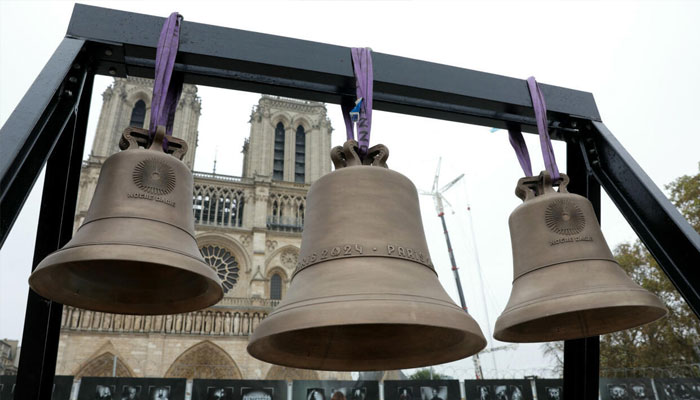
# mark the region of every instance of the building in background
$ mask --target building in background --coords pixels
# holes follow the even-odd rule
[[[0,342],[0,375],[16,375],[18,366],[20,349],[18,340],[1,339]]]
[[[225,296],[221,302],[204,310],[183,314],[160,316],[119,315],[64,307],[56,371],[56,375],[91,376],[211,378],[244,379],[350,379],[349,373],[289,369],[264,363],[249,356],[246,351],[249,337],[259,323],[283,298],[297,260],[304,221],[306,194],[312,182],[331,170],[329,154],[332,128],[323,103],[268,96],[262,96],[250,116],[250,135],[243,145],[243,177],[194,172],[193,210],[197,240],[204,258],[218,273],[224,285]],[[74,229],[82,223],[91,201],[102,164],[106,158],[118,151],[118,141],[127,126],[147,127],[150,117],[151,81],[140,78],[117,79],[103,94],[103,103],[91,154],[83,165]],[[185,84],[176,114],[173,135],[187,141],[190,149],[183,160],[191,169],[194,163],[201,103],[195,86]]]

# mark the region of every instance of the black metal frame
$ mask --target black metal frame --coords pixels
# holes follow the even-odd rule
[[[62,246],[71,235],[82,151],[84,146],[89,100],[94,74],[152,77],[157,41],[164,18],[76,4],[66,36],[0,132],[0,245],[4,241],[43,165],[47,165],[33,269],[43,257]],[[601,122],[592,94],[548,85],[541,85],[549,109],[548,116],[553,139],[567,141],[567,172],[572,178],[571,190],[589,197],[599,214],[601,184],[696,314],[700,315],[700,247],[700,237]],[[189,83],[337,103],[355,97],[349,48],[183,21],[182,26],[180,50],[175,67]],[[537,132],[528,88],[522,80],[374,52],[374,109],[502,128],[518,123],[525,132]],[[62,306],[42,298],[30,291],[19,367],[17,397],[24,399],[49,399],[54,373]],[[568,399],[597,399],[599,343],[595,337],[565,342],[565,390]]]

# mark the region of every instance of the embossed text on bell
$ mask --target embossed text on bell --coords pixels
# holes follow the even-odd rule
[[[314,182],[307,197],[307,211],[299,260],[285,299],[256,329],[248,346],[249,353],[258,359],[277,364],[301,368],[348,371],[397,369],[433,365],[468,357],[483,349],[486,343],[480,328],[470,315],[452,301],[439,282],[430,257],[422,225],[416,187],[404,176],[385,167],[389,149],[381,145],[371,147],[363,161],[357,155],[357,142],[349,141],[344,146],[332,149],[332,158],[337,170]]]
[[[554,190],[552,180],[548,172],[544,171],[538,176],[519,179],[515,194],[525,201],[515,209],[509,219],[514,265],[513,287],[508,304],[495,324],[494,339],[511,342],[538,342],[582,338],[627,329],[654,321],[664,316],[668,312],[658,297],[634,283],[618,265],[603,236],[591,203],[584,197],[567,192],[568,176],[562,173],[558,191]]]
[[[91,310],[128,314],[172,314],[200,309],[218,302],[223,296],[223,290],[215,271],[204,262],[194,237],[194,224],[191,208],[193,184],[192,174],[181,160],[187,150],[186,142],[169,135],[166,147],[163,127],[159,127],[148,149],[149,136],[147,130],[131,127],[125,130],[120,142],[121,152],[113,155],[104,162],[91,205],[84,221],[69,243],[43,260],[29,278],[30,286],[40,295],[61,303]]]

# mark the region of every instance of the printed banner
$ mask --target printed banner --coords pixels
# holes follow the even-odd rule
[[[78,400],[184,400],[185,396],[186,379],[174,378],[123,378],[101,377],[84,377],[81,381],[78,397]]]
[[[287,382],[278,380],[229,380],[207,379],[196,379],[193,381],[192,394],[192,400],[287,400]]]
[[[700,400],[700,379],[696,378],[659,378],[654,380],[657,394],[659,400]]]
[[[536,379],[535,381],[537,396],[538,400],[564,400],[563,391],[563,379]]]
[[[465,394],[467,399],[492,400],[533,400],[531,381],[526,379],[514,380],[501,379],[497,380],[465,380]]]
[[[461,397],[459,385],[459,381],[455,380],[402,380],[398,381],[384,381],[384,400],[460,400]]]
[[[378,381],[340,381],[328,380],[326,381],[294,381],[292,389],[292,400],[379,400]]]
[[[73,376],[55,376],[52,392],[51,400],[69,400],[73,382]],[[0,376],[0,400],[13,400],[16,380],[16,376],[4,375],[6,376]]]

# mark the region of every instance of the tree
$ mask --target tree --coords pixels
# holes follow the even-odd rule
[[[667,316],[653,323],[638,327],[601,336],[600,347],[600,362],[601,376],[614,377],[700,377],[700,321],[693,313],[654,259],[641,242],[638,240],[633,243],[621,243],[612,251],[620,265],[631,278],[647,290],[657,295],[665,304],[669,311]],[[697,232],[700,232],[700,173],[690,176],[682,176],[666,186],[670,199]],[[559,369],[563,366],[563,358],[558,356],[563,348],[561,341],[543,345],[544,355],[554,356]]]
[[[418,370],[408,377],[412,380],[436,380],[453,379],[446,375],[441,374],[429,368],[423,368]]]
[[[633,243],[624,243],[617,246],[614,253],[620,265],[633,280],[662,299],[669,311],[668,315],[660,320],[640,327],[601,336],[601,371],[604,375],[637,377],[638,376],[655,377],[700,376],[700,322],[682,298],[655,260],[639,240]],[[682,176],[666,186],[671,200],[696,231],[700,233],[700,173],[690,176]]]

